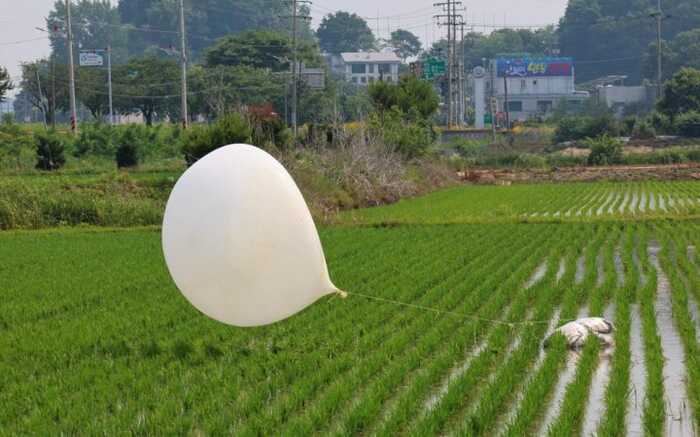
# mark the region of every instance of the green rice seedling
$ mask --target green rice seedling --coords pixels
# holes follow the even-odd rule
[[[638,237],[636,248],[641,264],[642,271],[647,279],[647,283],[640,291],[639,296],[644,342],[645,361],[647,372],[646,395],[644,413],[644,425],[647,435],[658,436],[662,435],[666,418],[665,409],[663,381],[663,355],[661,347],[661,340],[658,335],[654,303],[656,294],[657,280],[656,272],[650,264],[647,253],[648,241],[646,226],[635,226]]]
[[[325,420],[320,420],[323,418],[320,416],[316,416],[316,418],[311,418],[312,422],[320,425],[325,424]],[[293,433],[299,432],[301,430],[297,427],[301,425],[297,424],[293,424],[290,426],[294,427],[294,431]],[[484,299],[483,293],[482,291],[482,296],[475,301],[477,302],[482,302]],[[341,391],[347,395],[349,393],[347,390]],[[488,269],[492,269],[496,266],[488,266],[487,271]],[[316,411],[316,414],[325,414],[320,411]],[[495,272],[496,277],[498,276],[498,272]],[[397,361],[397,364],[402,362],[401,361]],[[465,283],[469,283],[473,281],[469,281]],[[429,318],[426,322],[430,322]],[[338,399],[336,395],[335,397],[333,398]],[[309,426],[308,421],[306,426]],[[504,269],[504,271],[509,271],[506,269]],[[459,296],[458,293],[457,296]],[[498,260],[497,263],[499,262]],[[432,319],[432,314],[431,317]]]
[[[629,393],[630,369],[630,303],[639,284],[639,277],[633,264],[632,255],[634,248],[634,241],[631,227],[626,227],[621,243],[619,256],[624,276],[623,283],[618,285],[615,291],[614,301],[615,305],[615,351],[612,359],[610,381],[605,393],[605,414],[598,429],[598,434],[602,436],[615,436],[625,434],[625,419],[627,411]]]

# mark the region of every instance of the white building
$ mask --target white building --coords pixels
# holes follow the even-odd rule
[[[483,129],[485,114],[495,112],[497,119],[503,120],[507,113],[510,121],[523,121],[536,117],[546,117],[560,101],[564,100],[573,105],[580,104],[590,96],[587,92],[578,92],[575,88],[575,74],[573,60],[569,58],[537,58],[523,57],[521,58],[500,58],[492,61],[488,72],[482,68],[476,68],[473,75],[475,95],[476,126]]]
[[[651,108],[653,104],[656,94],[656,87],[652,86],[632,86],[610,85],[599,86],[596,90],[598,100],[614,110],[615,114],[619,117],[623,117],[626,106],[638,104]]]
[[[399,74],[400,59],[393,52],[349,52],[343,53],[339,56],[331,55],[327,55],[326,59],[332,72],[344,77],[347,81],[361,86],[365,86],[375,81],[398,82]]]

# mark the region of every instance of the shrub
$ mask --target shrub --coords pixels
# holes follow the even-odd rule
[[[654,128],[648,121],[644,120],[637,120],[631,133],[631,137],[634,139],[646,140],[647,139],[652,139],[656,137],[656,132]]]
[[[514,163],[514,167],[525,169],[538,169],[547,168],[548,164],[546,158],[538,155],[527,153],[523,153],[518,156]]]
[[[700,162],[700,148],[696,148],[694,149],[688,150],[687,155],[687,159],[692,162]]]
[[[229,144],[238,143],[247,143],[251,142],[252,131],[248,122],[242,115],[234,113],[221,117],[212,126],[194,126],[182,136],[182,150],[188,165],[189,166],[212,151],[218,148]]]
[[[292,131],[286,127],[284,121],[279,118],[273,117],[253,117],[250,119],[251,131],[251,137],[252,143],[260,147],[270,144],[281,150],[287,149],[294,144],[294,140]]]
[[[680,115],[677,120],[677,125],[678,133],[683,136],[687,137],[691,137],[695,138],[700,137],[700,112],[694,111],[690,111]]]
[[[93,154],[101,156],[113,156],[115,151],[114,137],[115,131],[111,126],[99,123],[85,124],[81,127],[80,133],[74,143],[74,156],[79,157],[89,154]]]
[[[621,125],[622,129],[622,133],[627,136],[632,136],[633,134],[634,129],[637,123],[637,117],[633,116],[628,116],[623,119]]]
[[[581,139],[581,133],[583,130],[583,117],[563,117],[558,121],[554,136],[554,143],[560,143]]]
[[[370,115],[369,124],[371,133],[381,138],[384,144],[409,159],[421,156],[425,154],[428,148],[435,140],[436,136],[431,125],[428,121],[420,119],[416,121],[411,121],[398,110],[394,109],[385,113],[382,118],[377,113]]]
[[[134,130],[129,129],[125,130],[119,141],[119,145],[116,151],[116,160],[118,168],[122,168],[133,167],[137,165],[139,160],[138,147],[138,141]]]
[[[618,140],[607,135],[604,135],[595,139],[590,138],[585,140],[584,143],[590,148],[591,152],[588,158],[588,165],[611,165],[618,164],[623,162],[622,143]]]
[[[660,112],[653,112],[649,117],[649,122],[656,132],[659,133],[671,134],[675,133],[675,129],[672,122],[668,116]]]
[[[585,125],[584,134],[584,138],[596,138],[607,135],[608,136],[617,136],[620,134],[620,130],[614,116],[608,113],[603,114],[589,119]]]
[[[606,113],[593,117],[582,116],[578,117],[562,117],[557,123],[554,138],[555,143],[560,143],[568,141],[573,141],[582,140],[588,138],[596,138],[604,135],[615,136],[619,135],[620,130],[616,121],[611,114]]]
[[[40,170],[51,171],[61,168],[65,163],[64,148],[64,144],[54,131],[45,132],[35,134],[37,161],[36,168]]]

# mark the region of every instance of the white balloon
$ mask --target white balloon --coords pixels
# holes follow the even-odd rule
[[[330,280],[321,243],[311,215],[301,193],[285,168],[273,157],[261,149],[246,144],[234,144],[217,149],[195,163],[178,180],[167,202],[162,229],[162,242],[166,263],[177,286],[192,305],[211,318],[231,325],[246,327],[270,324],[292,316],[325,295],[340,292]]]

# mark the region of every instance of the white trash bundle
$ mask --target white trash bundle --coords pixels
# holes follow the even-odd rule
[[[552,335],[560,333],[564,336],[570,349],[580,349],[586,342],[590,335],[595,335],[601,342],[604,347],[609,347],[613,345],[612,333],[614,329],[613,323],[601,317],[588,317],[569,322],[556,329]]]

